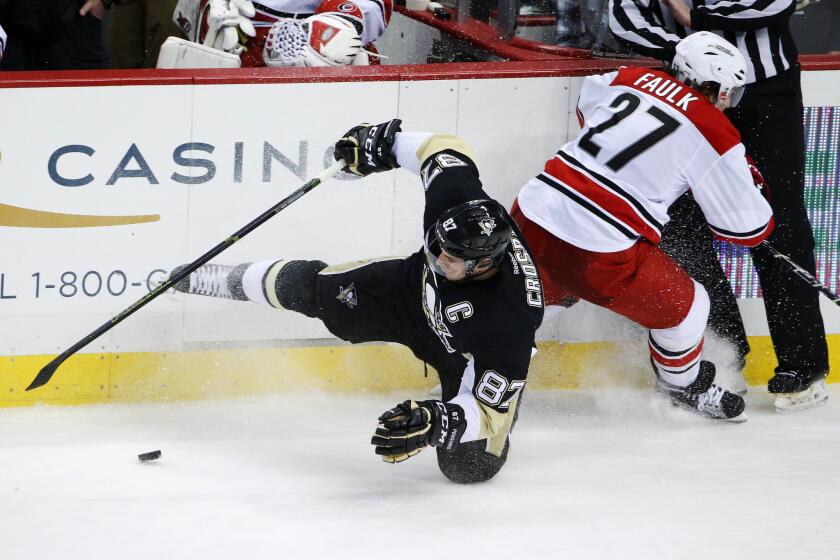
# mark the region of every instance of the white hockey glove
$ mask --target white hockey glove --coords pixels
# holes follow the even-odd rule
[[[210,0],[207,9],[207,32],[202,44],[216,49],[235,54],[241,54],[245,49],[244,43],[257,34],[251,19],[256,13],[254,6],[250,0]]]
[[[272,67],[303,66],[309,67],[342,66],[354,64],[357,56],[362,48],[361,36],[355,25],[347,19],[335,13],[328,12],[313,15],[303,20],[281,19],[272,26],[266,40],[263,56],[266,66]]]

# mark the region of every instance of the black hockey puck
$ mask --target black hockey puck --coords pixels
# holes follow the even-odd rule
[[[145,462],[155,460],[160,458],[162,454],[160,450],[156,450],[150,452],[138,454],[138,458],[140,462]]]

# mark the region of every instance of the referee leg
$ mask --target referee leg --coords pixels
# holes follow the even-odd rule
[[[779,76],[765,81],[747,92],[741,105],[728,116],[741,133],[747,152],[755,159],[769,186],[776,227],[767,241],[812,274],[815,274],[814,237],[804,204],[804,168],[805,156],[802,102],[798,69],[792,69]],[[762,288],[769,329],[778,362],[777,371],[828,372],[828,355],[823,320],[819,309],[818,292],[760,249],[753,249],[752,255]]]
[[[744,360],[750,349],[740,312],[730,283],[724,273],[717,255],[712,244],[712,238],[705,217],[690,192],[680,197],[669,209],[670,220],[663,230],[659,248],[674,260],[678,265],[703,286],[708,293],[711,305],[708,322],[708,326],[716,335],[729,342],[735,347],[740,364]]]

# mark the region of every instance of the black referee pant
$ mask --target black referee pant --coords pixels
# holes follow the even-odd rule
[[[767,241],[809,272],[815,275],[814,240],[804,203],[804,173],[805,155],[802,100],[799,67],[747,87],[739,107],[727,111],[727,115],[740,132],[747,152],[754,158],[769,186],[771,206],[774,212],[775,229]],[[770,334],[778,362],[777,371],[806,371],[823,373],[828,371],[828,355],[823,322],[819,309],[818,292],[792,273],[787,267],[759,247],[751,251],[762,289]],[[702,214],[693,199],[685,197],[675,202],[670,211],[672,221],[664,229],[662,246],[686,271],[706,288],[711,298],[710,326],[714,332],[733,342],[742,354],[748,347],[739,312],[733,295],[711,246],[711,236],[706,233]]]
[[[713,333],[731,343],[735,347],[740,369],[744,367],[744,360],[750,349],[743,323],[731,285],[723,271],[712,243],[713,239],[702,211],[689,191],[679,198],[669,209],[670,220],[664,227],[659,247],[672,258],[695,280],[704,286],[709,296],[710,306],[708,326]]]

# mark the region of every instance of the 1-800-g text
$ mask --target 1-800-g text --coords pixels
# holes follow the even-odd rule
[[[129,276],[125,271],[119,269],[101,272],[95,270],[79,271],[65,271],[54,277],[37,272],[30,274],[31,286],[22,292],[12,289],[12,285],[20,285],[12,283],[12,275],[8,273],[0,273],[0,300],[9,300],[29,297],[40,299],[54,294],[64,298],[85,297],[89,298],[100,297],[118,297],[139,289],[150,291],[167,277],[167,270],[157,268],[138,278]]]

